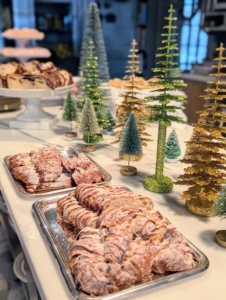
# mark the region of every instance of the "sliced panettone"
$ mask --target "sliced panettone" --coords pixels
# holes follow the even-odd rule
[[[11,63],[1,64],[0,67],[0,73],[1,75],[16,74],[18,73],[19,65],[19,64],[12,62]]]
[[[70,73],[66,70],[60,70],[60,72],[59,70],[60,74],[62,74],[65,80],[65,86],[67,86],[73,84],[72,74]]]

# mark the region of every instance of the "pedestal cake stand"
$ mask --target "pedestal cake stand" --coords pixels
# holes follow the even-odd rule
[[[62,95],[68,92],[74,85],[74,84],[64,87],[56,88],[55,90],[47,89],[46,90],[42,89],[32,89],[24,90],[14,89],[0,88],[0,96],[14,97],[23,98],[25,106],[25,110],[16,117],[16,119],[9,122],[9,127],[16,129],[34,129],[47,130],[51,128],[57,121],[57,117],[46,112],[42,108],[40,99],[44,97],[53,97],[58,95]]]

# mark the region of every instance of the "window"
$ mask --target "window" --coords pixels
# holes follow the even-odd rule
[[[192,68],[192,64],[197,63],[201,63],[206,56],[208,37],[207,33],[200,29],[201,11],[199,5],[200,0],[184,0],[183,17],[183,24],[181,33],[180,48],[180,68],[183,70],[189,70]]]

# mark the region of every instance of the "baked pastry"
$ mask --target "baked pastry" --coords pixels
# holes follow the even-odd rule
[[[81,184],[70,194],[58,200],[57,205],[57,211],[66,223],[74,226],[80,230],[74,243],[69,252],[70,266],[71,270],[75,277],[75,282],[76,288],[92,296],[101,296],[130,287],[135,284],[151,281],[154,275],[163,275],[168,272],[177,272],[191,269],[196,265],[199,260],[196,254],[185,239],[170,222],[157,211],[148,209],[152,202],[149,198],[129,192],[121,188],[113,188],[109,186],[95,186],[88,184]],[[149,202],[149,206],[139,203],[139,206],[131,205],[133,202],[128,203],[128,198],[124,199],[122,195],[143,201]],[[105,202],[107,197],[107,203],[114,203],[115,199],[118,199],[116,207],[113,205],[105,209],[99,209]]]
[[[94,183],[99,183],[104,181],[105,177],[89,159],[84,153],[78,154],[78,157],[71,158],[67,157],[62,157],[60,152],[57,148],[48,146],[32,151],[29,153],[23,153],[12,156],[9,160],[12,173],[16,179],[22,181],[26,186],[26,190],[31,193],[56,189],[71,188],[73,185],[85,182]],[[29,181],[29,169],[32,177],[34,175],[38,178],[37,181]],[[89,224],[96,227],[97,217],[95,221],[89,220]],[[25,168],[18,168],[23,167]]]
[[[65,70],[61,70],[56,67],[52,62],[42,63],[36,60],[35,60],[22,64],[13,63],[1,64],[0,67],[0,88],[21,89],[53,89],[66,86],[73,84],[72,74]]]

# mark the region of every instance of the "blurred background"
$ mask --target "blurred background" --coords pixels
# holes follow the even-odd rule
[[[132,39],[135,38],[138,42],[141,76],[147,79],[153,76],[151,69],[156,66],[156,59],[155,55],[158,47],[161,46],[161,38],[162,28],[165,23],[164,19],[171,3],[175,7],[179,32],[178,41],[180,55],[178,59],[179,65],[183,72],[180,77],[185,80],[187,86],[184,90],[188,97],[189,103],[185,110],[189,122],[195,122],[197,118],[196,111],[202,108],[203,101],[199,98],[206,86],[215,54],[215,49],[221,41],[226,44],[226,0],[100,0],[96,1],[86,0],[0,0],[0,31],[4,31],[10,28],[35,28],[43,32],[46,37],[42,40],[31,41],[31,46],[38,46],[47,48],[51,53],[50,59],[39,59],[44,62],[50,60],[58,67],[69,70],[74,76],[78,75],[79,58],[82,41],[83,31],[85,25],[88,7],[91,2],[96,2],[99,8],[108,59],[111,78],[123,78],[128,55]],[[0,34],[0,47],[15,46],[15,40],[5,39]],[[0,63],[13,60],[0,55]]]

